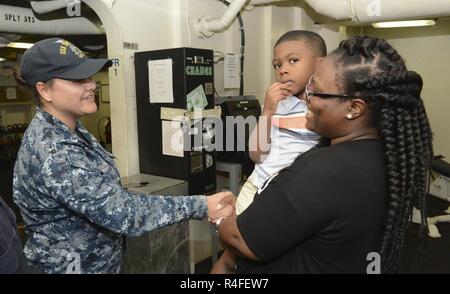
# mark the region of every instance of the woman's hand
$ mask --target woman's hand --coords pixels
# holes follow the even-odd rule
[[[235,210],[236,198],[232,192],[226,191],[228,192],[220,192],[207,197],[208,211],[208,220],[213,223],[220,218],[224,217],[228,217],[235,214]]]

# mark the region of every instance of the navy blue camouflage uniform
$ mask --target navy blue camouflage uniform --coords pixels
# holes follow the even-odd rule
[[[30,124],[24,136],[14,170],[13,194],[15,203],[20,207],[23,218],[26,223],[26,231],[29,237],[24,250],[26,258],[30,264],[47,273],[65,273],[73,260],[73,253],[78,254],[82,273],[116,273],[120,271],[123,254],[123,235],[136,236],[164,226],[194,218],[199,219],[205,218],[207,214],[206,196],[194,196],[176,197],[139,194],[128,191],[121,186],[119,174],[111,156],[81,124],[77,122],[76,132],[72,132],[68,127],[59,120],[38,107],[36,115]]]

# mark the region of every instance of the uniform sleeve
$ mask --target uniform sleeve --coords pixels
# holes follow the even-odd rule
[[[42,169],[42,177],[45,184],[45,192],[61,204],[80,216],[85,217],[96,224],[115,232],[131,236],[137,236],[155,229],[193,218],[200,219],[206,217],[207,211],[206,196],[163,196],[132,193],[123,188],[119,182],[114,168],[108,171],[101,171],[91,162],[84,158],[82,152],[68,155],[68,152],[59,151],[47,158]],[[72,159],[76,155],[77,163]]]
[[[336,218],[335,204],[331,201],[333,195],[319,176],[311,175],[306,171],[296,177],[296,187],[287,187],[273,180],[261,194],[255,197],[255,201],[237,218],[238,229],[250,250],[262,261],[269,261],[278,257],[302,243],[312,236],[327,228]]]

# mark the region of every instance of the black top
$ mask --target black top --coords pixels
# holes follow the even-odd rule
[[[385,196],[384,154],[380,140],[355,140],[328,147],[313,149],[296,159],[291,166],[283,170],[273,179],[261,193],[256,195],[255,200],[237,219],[237,225],[247,245],[262,262],[253,262],[239,258],[237,265],[237,273],[366,273],[366,268],[372,260],[367,261],[367,255],[371,252],[377,252],[380,247],[383,228]]]
[[[13,212],[6,204],[0,195],[0,274],[28,273],[28,268],[22,249],[22,245],[17,233],[15,216]]]

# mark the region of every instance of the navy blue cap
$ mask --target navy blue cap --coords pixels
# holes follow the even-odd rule
[[[60,38],[51,38],[37,42],[25,52],[22,58],[20,70],[23,78],[29,86],[33,86],[38,82],[45,82],[54,78],[58,78],[72,80],[79,80],[86,79],[91,77],[103,68],[112,66],[112,62],[107,59],[89,59],[84,52],[68,41]]]

